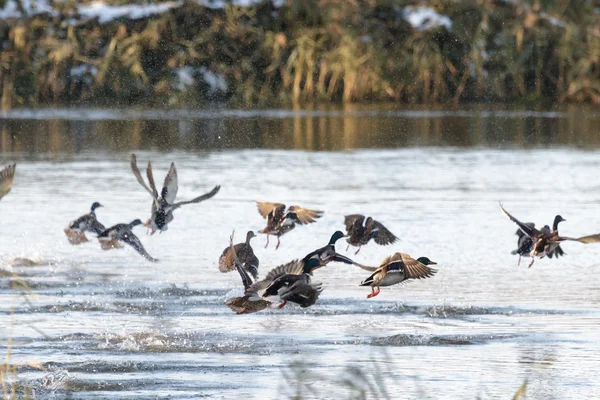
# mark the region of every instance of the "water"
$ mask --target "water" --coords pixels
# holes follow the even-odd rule
[[[365,393],[367,397],[456,398],[510,398],[527,378],[530,398],[590,398],[600,390],[597,369],[600,363],[598,278],[600,245],[565,243],[565,258],[538,260],[530,270],[509,253],[516,246],[515,225],[500,213],[498,200],[519,219],[549,224],[558,212],[568,220],[561,225],[563,234],[578,236],[599,232],[599,113],[592,110],[525,111],[494,108],[431,112],[359,108],[350,110],[277,111],[143,112],[44,110],[11,113],[0,119],[0,165],[18,161],[14,190],[0,201],[1,344],[12,336],[12,361],[23,365],[17,378],[33,387],[38,398],[182,398],[280,398],[300,393],[306,397],[337,398]],[[387,248],[370,243],[355,256],[340,242],[337,250],[364,264],[375,265],[396,250],[438,261],[439,273],[431,279],[382,289],[380,296],[367,300],[370,289],[357,286],[369,274],[359,268],[333,264],[316,272],[314,280],[324,282],[325,290],[317,304],[307,310],[292,306],[245,316],[234,315],[222,302],[241,289],[238,275],[219,273],[216,262],[234,228],[240,242],[248,229],[261,229],[264,223],[252,204],[254,199],[299,204],[325,210],[323,219],[283,236],[280,250],[264,249],[264,236],[252,240],[262,275],[279,264],[297,258],[325,244],[334,230],[343,228],[343,215],[360,212],[376,217],[402,240]],[[186,200],[221,183],[221,193],[207,202],[178,209],[168,232],[150,237],[135,229],[148,251],[161,262],[149,263],[130,248],[105,252],[93,240],[81,246],[69,246],[62,229],[97,200],[106,205],[97,214],[105,225],[149,217],[150,198],[134,179],[128,164],[131,151],[137,152],[139,166],[151,160],[160,182],[172,160],[177,164],[180,187],[178,197]],[[35,295],[27,303],[9,288],[12,271],[27,282]],[[42,364],[42,372],[25,364]]]

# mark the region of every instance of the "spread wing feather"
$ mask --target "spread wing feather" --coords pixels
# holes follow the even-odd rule
[[[289,207],[288,212],[295,212],[299,223],[302,224],[314,223],[319,218],[323,215],[323,211],[309,209],[293,205]]]
[[[407,279],[422,279],[430,277],[434,275],[438,271],[429,267],[414,259],[407,254],[401,253],[396,253],[395,256],[399,254],[401,259],[405,266],[406,274]]]
[[[0,171],[0,199],[6,195],[11,189],[15,174],[16,170],[16,164],[8,166]]]

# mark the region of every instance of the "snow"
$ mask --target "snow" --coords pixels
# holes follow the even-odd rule
[[[196,80],[194,77],[194,68],[187,66],[174,70],[179,80],[178,89],[182,91],[195,84]]]
[[[98,18],[98,22],[102,24],[119,18],[138,19],[166,12],[171,9],[176,8],[182,5],[182,2],[168,2],[156,4],[140,5],[134,5],[114,6],[108,5],[100,1],[99,1],[78,8],[79,15],[90,18]]]
[[[438,13],[434,9],[427,7],[420,7],[406,6],[403,11],[403,16],[406,21],[410,23],[412,27],[420,31],[424,31],[443,26],[450,30],[452,26],[452,23],[449,17]]]
[[[31,0],[21,0],[21,3],[25,11],[25,15],[33,15],[45,13],[54,14],[57,12],[50,5],[48,0],[36,0],[32,2]],[[3,8],[0,8],[0,18],[8,19],[9,18],[18,18],[23,16],[21,12],[19,11],[16,0],[7,0]]]
[[[217,74],[211,71],[204,67],[201,67],[199,70],[203,76],[204,80],[210,87],[212,92],[219,91],[223,92],[227,91],[227,84],[225,80],[222,75]]]

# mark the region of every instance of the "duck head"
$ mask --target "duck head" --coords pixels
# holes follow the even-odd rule
[[[141,220],[140,219],[136,219],[130,223],[129,226],[131,228],[132,228],[136,226],[141,225],[143,224]]]
[[[556,231],[557,231],[558,227],[558,225],[560,222],[567,221],[560,215],[556,215],[553,224],[553,230]]]
[[[257,236],[256,235],[253,231],[248,231],[247,233],[246,240],[246,244],[249,244],[251,239]]]
[[[417,261],[424,265],[436,265],[437,263],[433,261],[426,257],[421,257],[417,259]]]
[[[307,260],[305,260],[304,265],[303,273],[308,274],[312,274],[312,272],[320,266],[320,262],[318,258],[311,258]]]
[[[330,245],[334,245],[337,241],[338,240],[342,238],[348,236],[346,235],[340,231],[336,231],[331,237],[329,243]]]
[[[98,202],[94,202],[91,207],[91,211],[95,211],[97,208],[102,207],[104,207]]]

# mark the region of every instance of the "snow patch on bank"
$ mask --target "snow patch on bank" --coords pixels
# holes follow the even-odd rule
[[[449,30],[452,26],[452,22],[448,16],[437,13],[434,9],[427,7],[416,7],[408,6],[403,9],[403,16],[406,21],[410,23],[413,28],[420,31],[424,31],[443,26]]]

